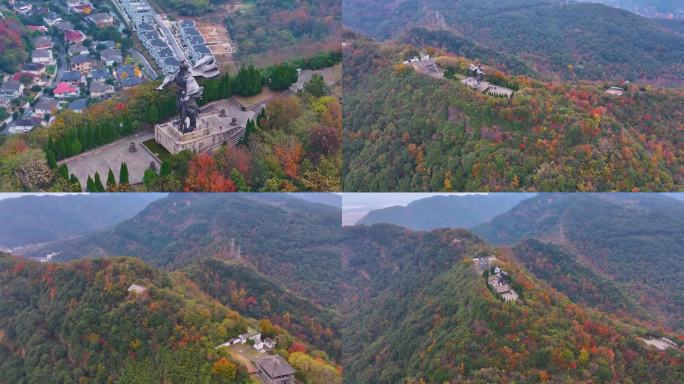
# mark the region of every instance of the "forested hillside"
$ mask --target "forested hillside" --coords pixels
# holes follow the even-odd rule
[[[40,256],[44,253],[59,252],[55,259],[61,261],[79,258],[122,255],[135,256],[155,266],[178,269],[198,260],[213,257],[229,257],[231,238],[241,249],[239,259],[257,267],[260,272],[289,288],[317,302],[328,303],[334,300],[335,285],[340,283],[333,275],[339,268],[339,255],[336,245],[339,240],[339,223],[340,209],[307,202],[292,196],[276,194],[174,194],[152,204],[135,217],[120,224],[114,229],[70,241],[53,244],[34,252],[28,256]]]
[[[162,197],[162,194],[137,194],[130,195],[86,196],[79,195],[65,196],[39,196],[29,195],[16,198],[0,200],[0,217],[6,218],[5,225],[0,226],[0,246],[7,247],[23,246],[62,239],[108,229],[122,221],[130,218],[142,210],[151,202]]]
[[[273,328],[265,329],[268,324],[247,318],[209,298],[179,276],[158,271],[135,259],[125,258],[98,259],[57,264],[40,264],[1,254],[0,259],[0,383],[102,383],[143,384],[158,383],[251,383],[245,369],[224,350],[216,350],[216,346],[252,327],[267,332],[273,332]],[[283,337],[277,347],[286,358],[289,346],[299,342],[279,329]],[[144,292],[132,293],[127,290],[132,283],[145,288]],[[320,379],[297,372],[302,379],[321,383]],[[316,364],[331,366],[321,359]]]
[[[684,84],[684,37],[656,21],[622,10],[599,4],[558,1],[544,2],[533,0],[511,0],[503,2],[494,0],[403,0],[390,2],[375,0],[348,0],[343,3],[343,23],[347,26],[378,39],[399,38],[410,28],[442,29],[448,32],[429,35],[429,31],[411,31],[405,34],[411,40],[413,34],[423,34],[423,43],[435,46],[449,46],[464,38],[480,46],[472,50],[487,52],[485,56],[473,56],[477,59],[493,58],[491,53],[510,55],[532,68],[541,76],[566,79],[616,80],[644,81],[665,85]],[[508,67],[513,71],[519,67]]]
[[[343,256],[347,280],[361,287],[347,297],[348,317],[342,332],[345,356],[345,381],[349,383],[445,382],[474,383],[520,382],[575,383],[642,383],[646,382],[677,383],[684,379],[681,352],[650,350],[635,337],[652,332],[618,322],[605,315],[584,308],[551,289],[546,289],[510,258],[507,249],[493,249],[469,232],[462,230],[443,230],[428,232],[413,232],[387,225],[344,227]],[[512,277],[514,287],[521,295],[516,304],[504,303],[488,289],[484,278],[476,273],[469,258],[495,254],[500,264]]]
[[[244,315],[255,318],[266,318],[274,324],[283,328],[296,337],[322,349],[335,358],[339,358],[340,351],[339,330],[339,316],[334,310],[315,304],[311,300],[292,293],[287,288],[262,274],[254,267],[241,262],[212,258],[199,261],[182,270],[184,274],[206,293],[230,308],[234,308]]]
[[[684,111],[680,107],[684,102],[683,91],[630,84],[622,96],[614,97],[604,92],[612,83],[582,82],[540,82],[526,76],[514,76],[490,67],[487,80],[515,90],[511,100],[482,94],[463,85],[456,76],[462,66],[476,61],[436,49],[427,49],[454,78],[437,79],[416,72],[401,62],[420,52],[418,48],[390,43],[378,44],[349,35],[349,43],[344,50],[343,83],[344,158],[343,184],[346,191],[623,191],[669,191],[681,189],[684,182],[682,150]]]
[[[362,218],[357,224],[370,225],[380,223],[387,223],[411,229],[422,230],[427,230],[439,228],[468,228],[489,222],[493,217],[506,212],[523,200],[532,196],[532,194],[490,194],[488,195],[447,196],[435,196],[413,201],[405,206],[394,206],[371,211]]]
[[[237,12],[228,13],[227,24],[231,37],[237,44],[237,54],[242,63],[255,62],[261,64],[270,64],[296,57],[311,55],[324,51],[339,51],[341,24],[341,0],[300,0],[278,1],[257,0],[247,1]]]
[[[575,195],[553,194],[541,194],[522,202],[511,211],[493,219],[491,223],[473,229],[494,244],[514,244],[525,239],[537,239],[562,246],[572,254],[547,253],[544,258],[565,258],[564,262],[559,259],[552,263],[559,268],[588,268],[614,282],[636,302],[671,329],[679,331],[684,330],[684,297],[681,293],[684,289],[681,265],[684,261],[684,203],[665,196],[649,194],[587,194]],[[580,294],[586,302],[595,301],[590,292]],[[605,308],[604,304],[596,303],[600,308]],[[585,286],[581,288],[589,290],[595,289]],[[530,265],[533,272],[538,268]],[[602,284],[600,279],[593,284]],[[566,287],[570,291],[576,288]],[[614,308],[619,311],[626,309]]]

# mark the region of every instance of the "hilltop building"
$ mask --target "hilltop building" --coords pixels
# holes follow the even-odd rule
[[[267,384],[294,384],[295,380],[294,376],[295,372],[294,368],[287,363],[283,358],[278,355],[270,355],[268,356],[260,357],[255,360],[258,376]]]

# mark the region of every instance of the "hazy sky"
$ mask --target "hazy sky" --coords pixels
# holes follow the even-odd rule
[[[370,211],[391,206],[399,205],[404,206],[413,201],[437,195],[467,195],[470,193],[342,193],[343,199],[343,204],[342,221],[343,225],[353,225]]]
[[[34,193],[30,192],[28,193],[0,193],[0,200],[6,199],[9,198],[15,198],[30,195],[36,195],[40,196],[43,195],[47,195],[60,196],[67,195],[88,194],[86,193],[49,193],[45,192],[41,193]]]

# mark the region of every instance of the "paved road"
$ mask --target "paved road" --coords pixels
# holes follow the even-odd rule
[[[55,45],[59,61],[59,64],[57,68],[57,73],[55,79],[55,83],[59,83],[61,80],[63,75],[67,68],[67,58],[66,49],[62,43]]]
[[[133,48],[129,51],[136,61],[142,63],[146,72],[147,77],[152,80],[157,79],[158,75],[144,55],[143,55],[135,49]]]
[[[165,25],[163,21],[159,15],[155,13],[154,17],[159,27],[162,31],[165,39],[167,43],[173,51],[177,58],[181,61],[186,60],[185,54],[181,48],[171,30]]]

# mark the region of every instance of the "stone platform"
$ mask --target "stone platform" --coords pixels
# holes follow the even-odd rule
[[[197,119],[197,129],[189,133],[182,133],[173,125],[173,121],[161,124],[155,125],[155,140],[172,154],[177,154],[185,149],[194,153],[198,153],[215,149],[225,143],[232,147],[236,145],[244,136],[247,120],[255,118],[255,113],[251,111],[243,111],[228,100],[222,100],[203,107]]]

